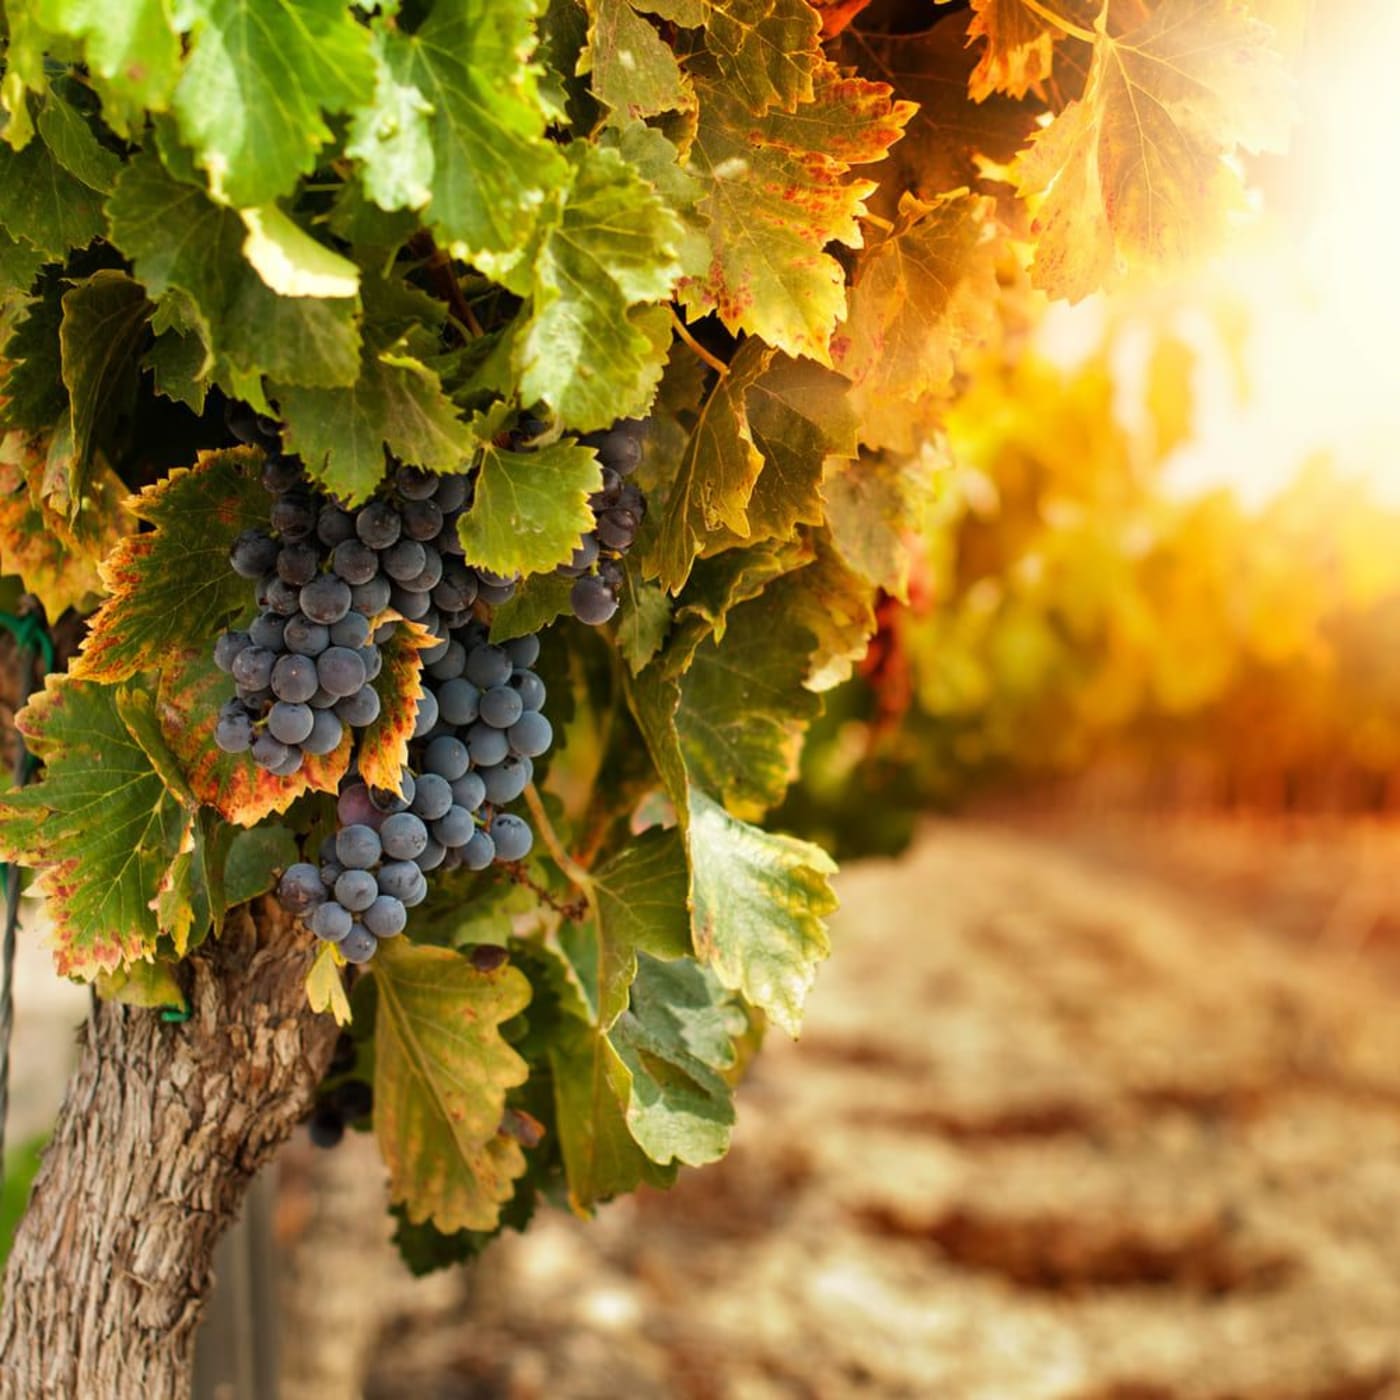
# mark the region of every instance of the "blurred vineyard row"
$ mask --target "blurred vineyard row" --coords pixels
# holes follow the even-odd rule
[[[1238,487],[1252,476],[1248,462],[1216,464],[1222,485],[1184,490],[1175,467],[1192,444],[1203,375],[1231,378],[1231,393],[1246,399],[1251,392],[1228,305],[1215,306],[1216,353],[1211,363],[1165,319],[1126,315],[1102,327],[1092,348],[1065,364],[1032,331],[966,365],[964,391],[948,415],[941,470],[916,461],[878,489],[925,493],[924,528],[905,540],[881,606],[881,628],[857,676],[833,693],[805,751],[803,779],[783,816],[849,853],[897,848],[919,810],[1113,769],[1141,802],[1277,812],[1394,811],[1400,808],[1400,508],[1358,464],[1329,454],[1265,466],[1281,484],[1260,501]]]

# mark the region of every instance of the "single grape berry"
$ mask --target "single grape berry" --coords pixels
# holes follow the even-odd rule
[[[329,628],[329,639],[334,645],[354,649],[362,648],[369,641],[370,627],[368,617],[358,611],[350,611]]]
[[[275,772],[286,763],[291,754],[291,750],[269,733],[263,733],[255,738],[251,746],[252,757],[259,767]]]
[[[309,736],[314,726],[314,713],[307,704],[279,701],[272,706],[268,716],[268,731],[279,741],[288,745],[299,745]]]
[[[502,648],[510,658],[514,668],[527,669],[535,664],[540,654],[541,643],[538,634],[530,634],[525,636],[514,638],[502,644]]]
[[[430,742],[424,755],[423,764],[425,771],[440,775],[450,783],[460,778],[467,772],[471,757],[467,746],[460,740],[449,735],[442,735]]]
[[[404,901],[423,880],[422,871],[410,860],[397,860],[382,865],[377,873],[379,888],[383,894]]]
[[[484,829],[478,829],[463,849],[463,863],[469,870],[476,871],[484,870],[492,864],[496,855],[495,845],[489,833]]]
[[[252,718],[238,701],[229,703],[237,708],[226,707],[221,712],[215,728],[215,742],[220,749],[228,753],[245,753],[252,745],[254,733]]]
[[[425,872],[438,868],[443,862],[446,856],[446,847],[430,836],[423,850],[415,859],[415,863],[421,871]]]
[[[496,859],[506,862],[520,860],[529,852],[533,844],[533,835],[528,823],[512,813],[499,813],[493,819],[489,829],[491,838],[495,846]]]
[[[467,657],[465,672],[466,678],[483,691],[507,683],[514,668],[509,654],[502,648],[487,644],[474,648]]]
[[[242,689],[257,690],[265,688],[269,685],[274,667],[278,658],[271,649],[249,645],[239,650],[231,663],[231,673],[236,684]]]
[[[374,874],[369,871],[360,869],[347,869],[335,880],[334,891],[336,901],[352,912],[358,913],[368,908],[379,893],[378,883]]]
[[[531,776],[529,760],[511,755],[498,764],[481,770],[486,799],[496,806],[505,805],[517,799],[523,792]]]
[[[494,728],[482,721],[478,721],[467,730],[467,745],[473,765],[478,768],[486,768],[502,762],[510,751],[512,743],[506,731]]]
[[[486,796],[484,780],[478,772],[467,772],[450,784],[454,804],[473,812],[480,807]]]
[[[439,489],[439,477],[415,466],[406,465],[398,468],[394,480],[395,487],[406,502],[424,501],[432,497]]]
[[[270,514],[270,522],[274,531],[281,535],[284,543],[294,543],[307,538],[315,529],[317,514],[316,508],[309,499],[298,494],[287,494],[279,497],[273,504]]]
[[[487,973],[495,971],[509,959],[508,949],[497,945],[481,944],[473,947],[469,955],[470,960],[476,970]]]
[[[385,854],[396,860],[415,860],[424,852],[429,840],[427,827],[419,817],[410,812],[402,812],[386,818],[380,830],[380,836]]]
[[[380,559],[383,570],[392,579],[400,583],[412,579],[423,570],[426,560],[424,545],[412,539],[402,539],[382,553]]]
[[[480,719],[496,729],[508,729],[520,719],[524,709],[522,698],[516,690],[507,685],[491,688],[482,695],[480,703]]]
[[[270,684],[277,699],[304,704],[316,693],[318,686],[317,662],[309,657],[294,653],[286,653],[278,659],[272,669]]]
[[[314,667],[321,686],[335,696],[346,697],[355,695],[366,683],[365,663],[358,651],[339,646],[333,646],[328,648],[317,657]]]
[[[586,625],[597,626],[606,623],[617,611],[618,599],[604,581],[598,576],[585,576],[575,582],[570,593],[570,604],[575,616]]]
[[[517,670],[513,675],[509,684],[520,696],[523,711],[538,711],[543,709],[547,694],[543,681],[533,672],[526,670]]]
[[[519,755],[530,758],[539,757],[548,751],[553,739],[552,727],[548,719],[537,711],[525,711],[507,733],[510,750]]]
[[[433,540],[442,531],[444,519],[441,509],[434,500],[408,500],[401,509],[401,515],[404,534],[414,541],[425,542]]]
[[[459,676],[442,684],[436,691],[441,719],[455,726],[465,726],[475,722],[479,715],[480,691],[469,681]]]
[[[253,645],[267,648],[275,652],[285,649],[285,632],[289,619],[275,612],[263,612],[251,624],[248,635]]]
[[[452,807],[452,791],[447,779],[435,773],[428,772],[418,776],[412,810],[426,821],[432,821],[443,816]]]
[[[284,623],[283,644],[288,651],[308,656],[318,656],[330,644],[330,631],[324,624],[313,622],[299,611]]]
[[[377,940],[362,922],[356,922],[339,945],[342,954],[350,964],[364,964],[372,958],[377,947]]]
[[[346,870],[370,870],[379,862],[382,852],[380,837],[372,825],[357,823],[342,828],[336,835],[336,858]]]
[[[239,535],[230,550],[229,559],[231,568],[241,577],[252,580],[260,579],[274,569],[280,550],[278,543],[261,530],[249,529]]]
[[[318,573],[320,562],[320,549],[309,542],[304,541],[283,546],[278,555],[276,563],[276,572],[283,581],[299,588],[311,581]]]
[[[357,538],[346,540],[336,545],[332,553],[331,562],[334,573],[349,585],[360,586],[368,584],[379,573],[379,560],[376,551]]]
[[[221,635],[216,641],[214,651],[214,661],[219,670],[225,673],[229,673],[238,654],[252,644],[250,634],[242,631],[229,631]]]
[[[353,920],[351,913],[338,903],[328,900],[314,910],[308,922],[313,933],[320,939],[330,942],[338,942],[349,933]]]
[[[278,882],[277,897],[282,906],[290,912],[299,915],[304,915],[326,899],[325,889],[321,881],[319,868],[306,862],[298,862],[288,867]]]
[[[418,703],[413,738],[422,740],[437,725],[439,718],[439,708],[436,696],[430,690],[424,692]]]
[[[349,612],[352,600],[350,587],[347,582],[333,574],[316,577],[302,588],[299,595],[300,608],[314,623],[331,624],[339,621]]]
[[[476,830],[475,820],[471,812],[464,808],[452,804],[446,813],[433,823],[432,834],[435,840],[446,848],[458,848],[466,845]]]
[[[362,923],[378,938],[387,938],[402,933],[406,925],[407,917],[405,906],[397,897],[381,894],[363,914]]]
[[[401,520],[397,511],[390,503],[383,501],[372,501],[358,512],[356,519],[356,531],[361,541],[374,550],[386,550],[400,538]]]

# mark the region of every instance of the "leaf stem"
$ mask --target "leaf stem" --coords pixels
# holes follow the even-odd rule
[[[670,311],[673,328],[686,345],[705,363],[722,377],[727,375],[729,371],[728,365],[699,343],[673,306]]]
[[[524,790],[526,804],[553,861],[565,876],[582,892],[591,897],[593,883],[590,875],[564,848],[549,819],[535,785],[531,782]]]
[[[1069,36],[1090,44],[1096,43],[1098,37],[1095,33],[1059,16],[1038,0],[1020,0],[1024,6],[1049,24]]]
[[[452,314],[452,320],[470,332],[472,336],[481,336],[483,331],[453,272],[451,256],[436,245],[431,235],[425,231],[419,231],[409,241],[410,252],[422,259],[423,270],[441,299],[446,302]]]

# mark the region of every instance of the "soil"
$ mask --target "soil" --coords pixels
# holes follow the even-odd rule
[[[372,1202],[376,1174],[365,1142],[327,1168],[338,1183],[301,1229],[302,1288],[323,1289],[304,1267],[335,1240],[331,1271],[353,1270],[363,1321],[335,1314],[336,1377],[316,1369],[311,1327],[288,1328],[295,1398],[362,1394],[372,1400],[613,1400],[842,1400],[846,1397],[945,1397],[956,1400],[1354,1400],[1400,1396],[1400,965],[1394,942],[1400,833],[1379,827],[1293,831],[1206,822],[1085,824],[1048,820],[935,824],[901,861],[860,863],[843,873],[835,953],[817,988],[800,1045],[774,1037],[739,1094],[740,1127],[726,1163],[685,1175],[675,1190],[616,1202],[585,1223],[555,1213],[493,1247],[475,1269],[417,1286],[387,1261]]]

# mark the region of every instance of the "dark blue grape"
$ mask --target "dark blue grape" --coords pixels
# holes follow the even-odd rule
[[[415,859],[415,863],[421,871],[425,872],[435,869],[441,865],[446,855],[446,847],[436,840],[430,837],[425,845],[424,849]]]
[[[279,881],[277,889],[277,899],[288,911],[298,915],[304,915],[326,898],[325,889],[321,882],[319,868],[307,862],[298,862],[288,867]]]
[[[323,624],[312,621],[299,611],[284,623],[283,644],[287,650],[302,655],[314,657],[324,651],[329,644],[330,638],[329,629]]]
[[[531,776],[531,770],[526,766],[530,760],[511,755],[496,765],[478,770],[484,783],[486,799],[494,805],[504,805],[516,800],[523,792]]]
[[[320,563],[320,549],[307,541],[284,545],[279,552],[276,564],[276,572],[284,582],[300,588],[317,576]]]
[[[378,883],[374,874],[367,870],[359,869],[346,869],[337,879],[334,886],[335,897],[338,902],[353,913],[364,912],[378,895]]]
[[[416,466],[406,465],[398,468],[394,480],[395,487],[404,500],[410,502],[425,501],[433,496],[439,489],[439,477]]]
[[[433,823],[432,832],[435,839],[446,848],[459,848],[466,845],[476,830],[476,824],[472,813],[463,807],[451,805],[441,817]]]
[[[468,655],[465,667],[466,678],[483,691],[506,683],[511,676],[513,664],[509,654],[501,647],[486,644],[475,647]]]
[[[316,534],[319,541],[328,548],[332,548],[355,537],[354,517],[334,504],[327,503],[320,509],[317,519]]]
[[[363,586],[369,583],[379,573],[379,560],[377,552],[358,539],[349,539],[335,546],[331,560],[333,571],[349,585]]]
[[[361,918],[365,926],[378,938],[392,937],[403,932],[407,918],[405,906],[399,898],[381,893]]]
[[[392,586],[389,580],[381,574],[377,574],[368,581],[352,586],[352,607],[369,618],[374,618],[385,610],[389,605],[392,593]]]
[[[334,712],[347,724],[356,729],[362,729],[373,723],[378,716],[381,708],[379,696],[372,686],[365,685],[353,695],[337,700]]]
[[[380,829],[380,836],[385,853],[396,860],[414,860],[424,852],[429,840],[427,827],[419,817],[410,812],[401,812],[387,818]]]
[[[347,962],[356,965],[366,963],[372,958],[377,947],[377,941],[372,932],[361,922],[356,922],[339,944],[340,950]]]
[[[440,715],[447,723],[456,726],[467,726],[479,718],[480,692],[471,682],[460,676],[442,684],[437,691]]]
[[[450,783],[466,774],[470,761],[470,755],[467,746],[455,737],[443,735],[431,741],[427,747],[423,760],[424,771],[442,776]]]
[[[341,742],[344,730],[340,718],[326,708],[313,709],[313,721],[311,731],[302,742],[303,751],[308,755],[321,756],[334,752]]]
[[[480,697],[480,719],[496,729],[508,729],[521,717],[524,708],[522,699],[516,690],[507,685],[501,685],[488,690]]]
[[[405,536],[420,542],[432,541],[441,531],[443,526],[443,514],[436,502],[429,500],[408,500],[400,510]]]
[[[505,862],[517,861],[524,858],[529,852],[533,844],[533,833],[525,821],[511,813],[499,813],[493,819],[489,829],[491,838],[495,846],[496,859]]]
[[[243,631],[230,631],[223,634],[217,639],[214,649],[214,660],[217,667],[225,673],[230,673],[235,659],[239,653],[252,644],[250,634]]]
[[[341,620],[348,612],[351,606],[351,590],[348,583],[334,574],[318,576],[302,588],[299,597],[300,608],[311,621],[329,625]]]
[[[252,580],[260,579],[274,569],[280,549],[279,544],[264,532],[255,528],[244,531],[238,536],[230,550],[229,558],[230,566],[241,577]]]
[[[399,539],[401,529],[401,519],[396,509],[387,501],[372,501],[358,512],[356,519],[356,531],[361,541],[374,550],[386,550]]]
[[[300,745],[311,733],[314,723],[314,713],[306,704],[278,701],[272,706],[268,716],[268,730],[279,741],[288,745]]]
[[[363,647],[368,642],[371,629],[368,617],[357,611],[351,611],[332,625],[329,630],[329,639],[334,645],[356,649]]]
[[[473,812],[477,810],[485,799],[485,785],[481,775],[473,771],[465,773],[450,784],[454,804]]]
[[[270,685],[278,699],[298,703],[306,703],[316,692],[318,687],[317,674],[317,662],[309,657],[294,653],[286,653],[278,659],[272,669]]]
[[[221,710],[215,729],[215,742],[222,751],[229,753],[245,753],[252,744],[254,736],[253,720],[241,703],[234,701]]]
[[[437,725],[439,718],[439,707],[436,697],[432,691],[424,691],[418,703],[413,738],[418,739],[424,738]]]
[[[494,861],[496,853],[493,840],[485,829],[478,829],[463,849],[463,863],[469,870],[478,871],[486,869]]]
[[[336,859],[346,870],[369,870],[379,862],[382,852],[380,836],[372,824],[356,823],[342,827],[336,837]]]
[[[377,873],[379,887],[383,894],[396,898],[402,901],[423,881],[422,871],[410,860],[401,860],[384,864]]]
[[[232,676],[239,687],[248,690],[259,690],[268,687],[274,667],[278,659],[276,653],[267,648],[249,645],[243,648],[235,655],[231,667]]]
[[[552,726],[545,716],[536,711],[526,711],[507,731],[510,749],[519,755],[531,758],[540,756],[547,752],[552,742]]]
[[[575,616],[586,625],[597,626],[606,623],[617,611],[618,599],[603,579],[596,575],[580,578],[574,584],[570,593],[570,604]]]
[[[478,768],[485,768],[500,763],[510,752],[511,744],[506,732],[492,727],[483,721],[478,721],[467,730],[467,745],[473,765]]]
[[[520,697],[523,711],[537,711],[543,709],[547,695],[546,686],[536,673],[526,670],[517,670],[513,675],[509,684]]]
[[[254,620],[249,629],[248,635],[253,645],[267,648],[275,652],[285,649],[285,631],[288,621],[286,617],[274,612],[263,612]]]
[[[423,544],[411,539],[402,539],[382,553],[380,559],[382,569],[390,578],[400,583],[412,579],[423,570],[426,560],[426,554]]]
[[[540,653],[541,643],[537,634],[530,634],[525,636],[517,637],[503,643],[501,648],[507,653],[515,670],[527,670],[536,663]]]
[[[412,810],[427,821],[433,821],[443,816],[452,807],[452,793],[449,781],[437,773],[426,772],[418,776]]]
[[[328,900],[320,905],[313,913],[309,921],[312,932],[320,939],[330,942],[337,942],[344,938],[350,931],[353,920],[351,913],[338,903]]]

